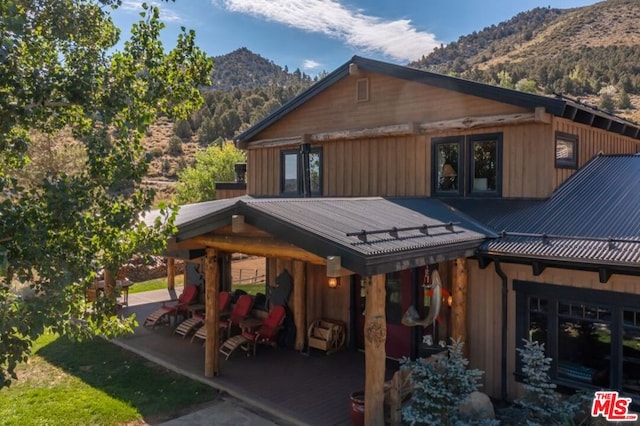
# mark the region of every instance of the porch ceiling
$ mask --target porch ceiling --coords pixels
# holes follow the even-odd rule
[[[245,197],[182,206],[176,221],[178,231],[175,237],[176,241],[193,240],[202,241],[205,235],[230,225],[233,215],[243,215],[245,223],[270,234],[274,239],[255,239],[256,246],[277,241],[303,250],[318,258],[324,259],[328,256],[340,256],[343,267],[361,275],[373,275],[472,255],[477,247],[488,238],[496,238],[497,234],[436,199],[388,199],[379,197],[357,198],[260,198]],[[242,252],[243,244],[237,243],[238,252]]]

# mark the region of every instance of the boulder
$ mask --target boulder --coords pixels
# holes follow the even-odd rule
[[[477,391],[471,393],[459,404],[458,408],[460,416],[463,419],[473,420],[488,419],[495,419],[495,414],[493,404],[488,395]]]

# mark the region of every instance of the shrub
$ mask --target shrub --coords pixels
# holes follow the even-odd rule
[[[404,358],[401,362],[401,368],[411,368],[412,399],[402,410],[402,419],[411,424],[439,424],[443,425],[454,424],[460,421],[458,406],[469,394],[478,390],[479,386],[478,381],[483,373],[476,369],[467,369],[468,361],[462,354],[463,343],[459,340],[452,340],[452,344],[448,346],[448,357],[444,357],[436,362],[427,364],[422,361],[411,361]],[[489,425],[492,421],[485,421]]]
[[[190,139],[192,135],[192,131],[190,123],[186,120],[180,120],[174,124],[174,131],[177,136],[184,140],[186,140]]]
[[[177,136],[172,136],[169,140],[166,152],[171,155],[178,155],[183,153],[182,145],[183,141]]]

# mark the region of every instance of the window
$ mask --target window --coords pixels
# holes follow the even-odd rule
[[[300,150],[287,150],[281,152],[281,194],[285,196],[299,196],[304,195],[304,179],[305,173],[303,161],[303,156]],[[321,182],[322,182],[322,148],[312,148],[309,153],[309,179],[310,195],[314,195],[318,196],[322,194]]]
[[[470,194],[476,196],[501,196],[501,162],[502,134],[485,134],[454,137],[437,138],[432,141],[433,151],[433,193],[439,195],[466,195]]]
[[[401,272],[397,271],[398,272],[386,273],[386,283],[385,287],[386,289],[385,296],[386,294],[385,308],[386,322],[392,324],[401,324],[401,320],[403,315],[402,308],[402,297]]]
[[[560,132],[556,132],[555,137],[555,153],[556,151],[555,164],[555,168],[572,168],[574,169],[578,167],[578,136]]]
[[[519,346],[525,337],[545,344],[546,353],[552,360],[551,377],[557,384],[576,389],[608,388],[638,397],[640,393],[640,307],[640,296],[594,290],[584,290],[553,285],[514,281],[517,308],[517,339]],[[518,372],[522,368],[518,358]]]
[[[369,100],[369,81],[366,77],[362,79],[358,79],[356,83],[356,102],[365,102]]]

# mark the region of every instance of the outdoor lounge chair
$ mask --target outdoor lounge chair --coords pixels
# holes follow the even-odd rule
[[[226,330],[227,338],[230,337],[231,327],[234,325],[239,325],[250,313],[253,306],[254,300],[251,295],[244,294],[239,297],[228,318],[220,322],[220,328],[222,332]],[[206,340],[206,331],[204,326],[201,326],[196,332],[192,338],[192,343],[195,338]]]
[[[267,317],[255,327],[248,329],[244,329],[241,334],[229,338],[220,346],[220,351],[227,359],[238,347],[242,347],[246,351],[256,353],[256,346],[261,343],[275,345],[275,339],[278,332],[282,326],[286,313],[285,307],[276,304],[269,312]]]
[[[175,304],[169,305],[167,303],[172,301],[163,302],[162,306],[155,311],[148,315],[144,322],[143,326],[150,326],[154,327],[158,324],[164,322],[170,323],[170,316],[173,315],[176,320],[178,315],[186,317],[188,305],[195,301],[198,293],[198,287],[194,285],[187,285],[177,300]]]
[[[195,329],[203,324],[205,318],[204,314],[200,314],[196,313],[191,317],[180,323],[180,324],[174,331],[174,333],[181,335],[185,338],[195,330]],[[221,291],[219,294],[219,311],[221,316],[228,315],[227,311],[231,300],[231,296],[230,292],[226,291]]]
[[[284,307],[280,305],[275,305],[269,312],[268,316],[256,331],[246,330],[242,331],[242,336],[247,339],[247,349],[252,350],[254,357],[256,353],[256,348],[258,344],[264,344],[274,346],[276,344],[275,339],[282,326],[286,315],[286,311]]]

